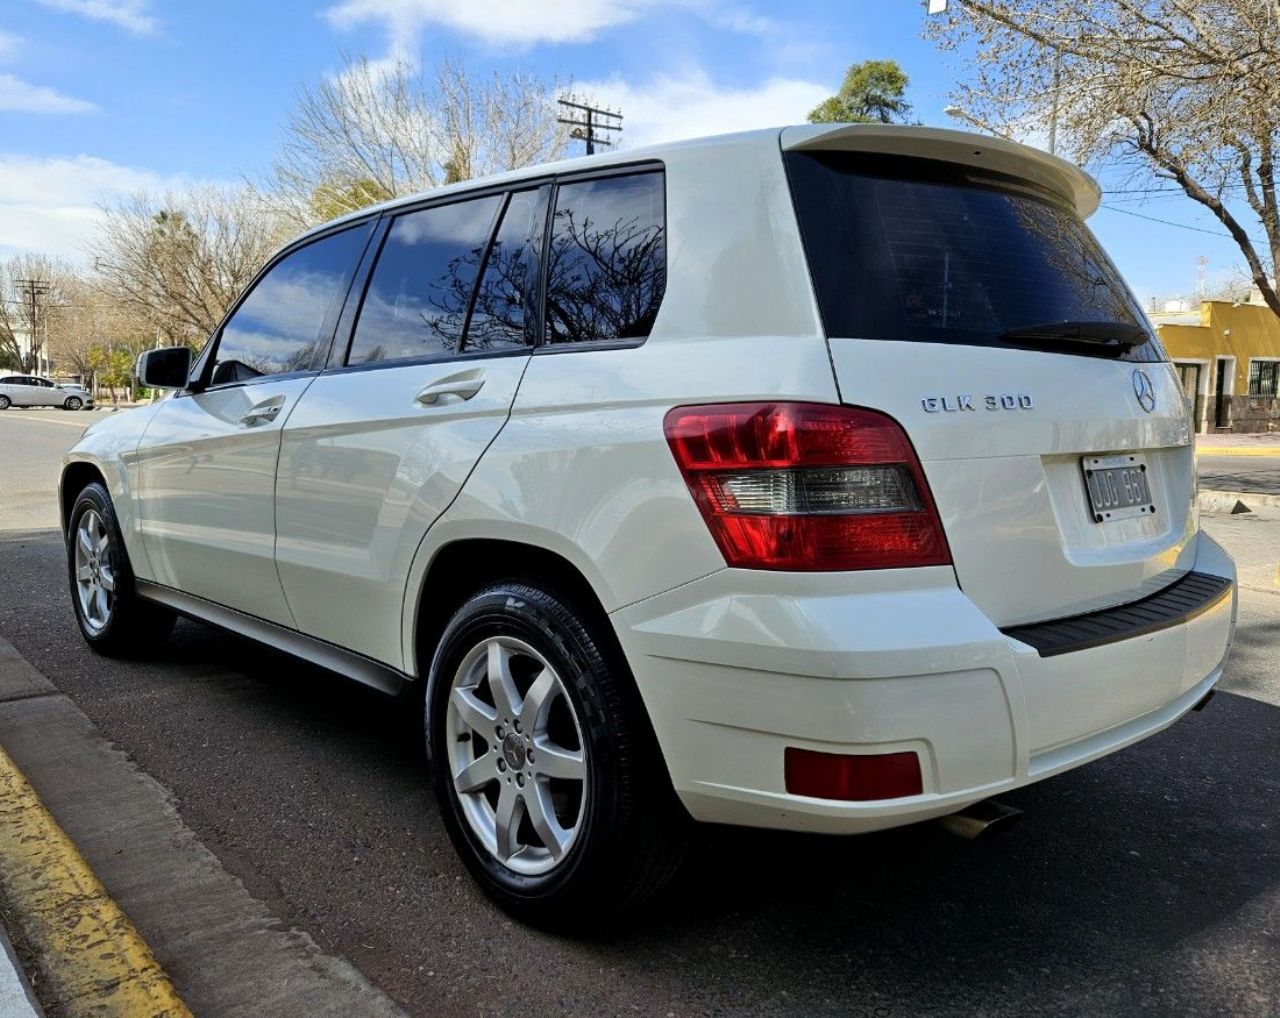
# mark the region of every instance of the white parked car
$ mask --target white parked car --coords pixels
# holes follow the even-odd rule
[[[57,383],[41,376],[14,374],[0,375],[0,410],[7,410],[13,407],[58,407],[72,411],[93,408],[94,402],[91,393],[84,387],[74,383]]]
[[[1163,729],[1211,695],[1231,643],[1236,605],[1233,562],[1198,526],[1191,425],[1177,378],[1126,285],[1083,223],[1100,200],[1096,183],[1065,161],[1001,140],[926,128],[822,125],[770,130],[575,160],[441,189],[331,222],[286,247],[262,272],[193,363],[184,348],[141,357],[142,384],[176,389],[173,398],[96,423],[68,456],[61,485],[73,600],[85,639],[105,652],[163,638],[176,612],[222,626],[389,692],[420,689],[440,808],[460,854],[482,887],[515,915],[542,921],[609,912],[654,891],[678,863],[689,820],[836,833],[864,832],[945,815],[1109,753]]]

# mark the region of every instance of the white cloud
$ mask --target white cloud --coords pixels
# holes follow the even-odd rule
[[[37,0],[43,5],[53,9],[81,15],[94,20],[109,22],[136,34],[149,34],[156,29],[155,18],[148,13],[149,0]]]
[[[769,31],[772,22],[741,7],[716,0],[343,0],[324,11],[328,20],[341,29],[369,22],[380,23],[388,28],[394,52],[408,53],[424,26],[437,25],[495,44],[520,45],[581,42],[593,38],[604,30],[630,22],[656,8],[673,7],[688,9],[718,27],[757,34]]]
[[[11,33],[0,31],[0,61],[6,60],[14,55],[22,41],[20,37]]]
[[[629,147],[751,129],[804,122],[809,111],[834,91],[830,85],[799,79],[775,77],[748,88],[725,87],[710,80],[704,72],[698,71],[684,77],[658,76],[642,84],[632,84],[616,78],[594,83],[576,83],[575,92],[624,111],[624,137]]]
[[[51,88],[28,83],[10,74],[0,74],[0,111],[44,113],[85,113],[97,109],[93,103],[65,95]]]
[[[47,253],[80,261],[85,259],[87,243],[102,217],[97,205],[117,200],[143,190],[167,190],[191,183],[183,178],[166,176],[86,155],[47,158],[0,153],[0,247]]]

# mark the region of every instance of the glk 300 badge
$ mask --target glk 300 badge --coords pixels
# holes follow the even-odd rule
[[[1003,411],[1034,410],[1034,402],[1031,394],[1021,393],[1004,393],[977,396],[970,394],[924,397],[921,401],[924,410],[929,413],[977,411],[983,409],[990,411]]]

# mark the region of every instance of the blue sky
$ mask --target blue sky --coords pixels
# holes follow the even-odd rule
[[[785,4],[728,0],[28,0],[5,0],[0,6],[0,250],[35,249],[75,258],[96,221],[95,205],[139,189],[260,177],[269,165],[283,122],[300,86],[337,71],[345,54],[382,58],[395,53],[428,63],[444,55],[456,56],[478,71],[519,68],[574,80],[604,103],[623,108],[628,144],[803,120],[810,107],[836,88],[848,63],[869,58],[896,58],[912,78],[910,97],[926,125],[959,126],[943,113],[955,67],[921,36],[923,5],[915,0],[794,0]],[[1244,260],[1211,217],[1181,196],[1162,196],[1140,205],[1116,194],[1090,222],[1141,297],[1193,291],[1197,256],[1206,256],[1210,281]],[[1178,222],[1184,229],[1147,221],[1119,210]],[[1104,170],[1103,188],[1131,187]]]

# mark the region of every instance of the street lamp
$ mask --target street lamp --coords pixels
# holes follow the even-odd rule
[[[1062,66],[1062,49],[1054,45],[1053,79],[1048,142],[1048,150],[1051,155],[1056,155]],[[944,108],[944,113],[949,116],[966,121],[992,133],[999,134],[958,106],[951,105]],[[926,9],[928,16],[946,13],[948,5],[948,0],[926,0]]]
[[[955,119],[963,121],[981,130],[998,137],[1008,137],[1003,133],[958,105],[948,105],[943,109],[944,114]]]

